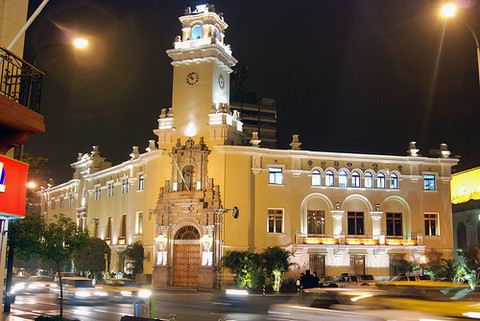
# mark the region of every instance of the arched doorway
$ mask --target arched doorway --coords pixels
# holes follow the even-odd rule
[[[183,175],[184,181],[182,190],[191,190],[193,189],[194,181],[194,174],[195,170],[193,166],[194,165],[188,165],[183,168]]]
[[[466,227],[465,226],[463,222],[461,222],[457,227],[457,247],[458,249],[462,249],[466,247],[467,243]]]
[[[192,226],[184,226],[177,231],[174,242],[174,277],[173,284],[176,286],[198,286],[198,274],[201,263],[200,246],[200,235],[197,229]]]

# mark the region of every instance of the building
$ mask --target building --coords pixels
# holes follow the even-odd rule
[[[231,102],[231,108],[239,111],[243,125],[244,132],[246,137],[252,137],[255,131],[261,140],[260,144],[262,147],[275,148],[277,144],[277,109],[275,100],[270,98],[261,98],[260,103],[256,104],[241,102]]]
[[[40,96],[43,73],[26,62],[22,58],[24,41],[22,36],[10,50],[4,49],[9,45],[26,22],[29,0],[0,0],[0,233],[0,266],[5,267],[8,225],[10,220],[25,216],[25,189],[28,166],[12,159],[13,155],[13,148],[22,145],[32,133],[43,133],[45,129],[43,116],[39,112]],[[0,299],[3,303],[4,283],[2,282],[0,288]],[[4,279],[6,271],[3,267],[0,271],[0,279]]]
[[[452,194],[451,199],[452,203],[453,221],[454,249],[461,249],[467,246],[476,245],[480,244],[480,167],[477,167],[456,173],[452,175],[451,188]]]
[[[74,218],[93,235],[106,240],[112,248],[113,256],[110,269],[120,271],[125,267],[117,254],[132,242],[141,241],[145,249],[144,270],[153,275],[153,285],[159,289],[174,285],[208,289],[220,286],[222,278],[218,265],[223,254],[229,250],[261,250],[270,246],[280,246],[294,252],[293,261],[322,275],[338,275],[342,273],[369,273],[382,278],[390,275],[391,262],[401,259],[417,260],[424,254],[432,260],[451,256],[453,247],[450,196],[451,167],[459,161],[450,157],[446,145],[442,144],[440,158],[419,157],[415,142],[411,143],[406,156],[396,156],[322,152],[302,150],[298,136],[294,135],[290,150],[261,147],[261,137],[246,137],[238,112],[229,105],[229,87],[231,68],[237,62],[225,40],[226,23],[222,15],[217,14],[213,6],[202,5],[192,12],[189,8],[179,19],[182,25],[182,36],[177,36],[173,49],[166,50],[174,65],[172,107],[162,109],[154,132],[158,139],[149,141],[145,153],[134,146],[129,160],[113,167],[101,156],[98,147],[86,154],[79,154],[77,161],[71,164],[75,172],[71,181],[43,190],[42,212],[49,218],[56,214],[63,213]],[[248,146],[240,143],[249,140]]]

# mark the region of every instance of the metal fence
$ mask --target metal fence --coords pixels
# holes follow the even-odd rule
[[[39,112],[41,95],[42,83],[44,73],[0,45],[0,92],[7,97],[36,112]]]

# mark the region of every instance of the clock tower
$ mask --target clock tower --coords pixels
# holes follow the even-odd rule
[[[217,14],[213,5],[198,5],[192,12],[189,7],[179,19],[182,24],[182,36],[177,36],[174,43],[174,49],[166,50],[174,68],[173,78],[172,109],[167,113],[163,110],[159,120],[159,128],[154,131],[159,137],[159,144],[166,144],[188,137],[205,138],[206,143],[219,144],[239,144],[243,135],[239,114],[229,109],[230,93],[230,74],[237,61],[232,55],[230,47],[224,43],[225,35],[225,30],[228,26],[225,22],[222,14]]]

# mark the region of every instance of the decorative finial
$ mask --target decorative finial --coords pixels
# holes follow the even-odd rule
[[[258,136],[258,132],[252,132],[252,138],[249,142],[254,146],[257,146],[258,147],[261,142],[261,141]]]
[[[417,157],[418,155],[419,149],[416,148],[416,143],[415,141],[411,141],[409,147],[409,149],[407,151],[409,155],[410,156]]]
[[[211,115],[212,114],[216,113],[216,104],[212,102],[210,110]]]
[[[303,144],[300,142],[299,141],[299,135],[295,134],[292,137],[292,142],[289,144],[292,148],[292,150],[300,150],[300,146]]]
[[[155,144],[155,141],[153,140],[149,140],[149,145],[146,149],[147,152],[154,151],[152,150],[157,150],[157,148]]]
[[[161,111],[160,117],[161,119],[166,118],[167,114],[166,116],[166,110],[167,112],[166,108],[162,108]]]
[[[139,155],[138,146],[133,146],[132,149],[132,153],[129,155],[133,161],[133,159],[138,159],[140,154]]]
[[[173,109],[171,106],[168,110],[167,117],[172,118],[173,118]]]
[[[82,158],[83,154],[82,153],[78,153],[78,157],[77,159],[79,162]]]
[[[92,149],[91,156],[100,156],[99,151],[99,150],[98,146],[93,146]]]
[[[451,153],[448,149],[448,147],[446,143],[441,143],[440,146],[440,151],[443,158],[449,158],[449,157]]]

